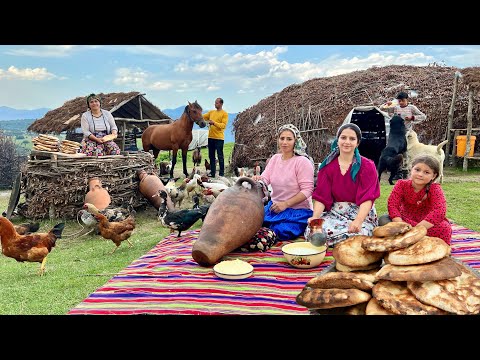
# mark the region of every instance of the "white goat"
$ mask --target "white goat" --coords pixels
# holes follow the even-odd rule
[[[417,134],[414,130],[410,130],[406,133],[407,145],[407,159],[408,167],[410,170],[414,158],[422,154],[429,155],[435,158],[439,161],[440,165],[440,170],[436,182],[443,183],[443,165],[445,158],[445,154],[442,148],[447,142],[446,140],[437,145],[427,145],[419,142]]]

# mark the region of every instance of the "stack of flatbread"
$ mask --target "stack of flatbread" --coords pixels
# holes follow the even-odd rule
[[[372,236],[354,236],[336,245],[333,252],[337,272],[328,273],[310,280],[297,298],[298,303],[310,309],[331,309],[333,304],[341,304],[334,307],[336,311],[330,313],[353,314],[364,313],[368,315],[379,314],[427,315],[440,314],[480,314],[480,278],[466,266],[450,257],[451,249],[442,239],[426,236],[427,230],[424,226],[411,227],[408,223],[392,222],[380,227],[375,228]],[[368,267],[374,270],[374,280],[370,277],[368,281],[373,285],[369,290],[359,285],[364,283]],[[335,284],[331,279],[332,275],[339,278]],[[367,296],[357,291],[365,292],[371,296],[366,300]],[[327,285],[329,292],[323,290]]]
[[[62,153],[70,154],[74,154],[78,152],[78,150],[81,145],[80,143],[74,141],[68,140],[62,140],[62,141],[59,148]]]
[[[33,144],[33,149],[36,150],[53,152],[57,152],[59,149],[59,140],[57,137],[43,134],[39,134],[38,137],[31,138],[34,145]]]

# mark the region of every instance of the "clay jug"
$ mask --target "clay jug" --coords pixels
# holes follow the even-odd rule
[[[91,203],[100,210],[103,210],[108,207],[111,202],[111,198],[107,190],[102,187],[102,184],[100,179],[96,177],[89,179],[88,186],[89,184],[89,190],[85,197],[85,203]]]
[[[157,175],[152,173],[148,174],[145,170],[141,169],[137,171],[137,175],[140,179],[139,188],[140,193],[148,200],[150,204],[158,210],[162,202],[162,198],[159,196],[151,197],[157,194],[159,190],[164,190],[168,192],[160,179]],[[174,207],[169,196],[167,196],[167,209],[173,209]]]
[[[201,228],[198,239],[194,244],[192,250],[192,257],[200,266],[208,266],[213,265],[225,255],[243,245],[251,239],[262,226],[264,215],[264,207],[263,200],[264,194],[261,184],[247,177],[240,177],[233,186],[228,188],[219,194],[215,201],[211,205]]]

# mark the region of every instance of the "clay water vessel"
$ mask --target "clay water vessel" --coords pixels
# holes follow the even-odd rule
[[[100,210],[103,210],[109,206],[111,202],[111,198],[108,192],[102,185],[101,180],[97,177],[93,177],[88,180],[89,191],[87,193],[85,197],[85,203],[91,203]]]

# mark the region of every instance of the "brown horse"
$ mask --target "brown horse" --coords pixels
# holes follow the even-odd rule
[[[143,150],[147,152],[152,149],[155,160],[161,150],[172,150],[172,165],[170,171],[170,177],[173,178],[174,167],[176,163],[178,150],[182,149],[183,172],[187,178],[189,176],[186,163],[188,147],[192,140],[192,130],[194,122],[202,128],[207,126],[202,116],[202,108],[195,100],[194,104],[189,102],[180,118],[172,123],[161,125],[151,125],[146,128],[142,135],[142,140]]]

